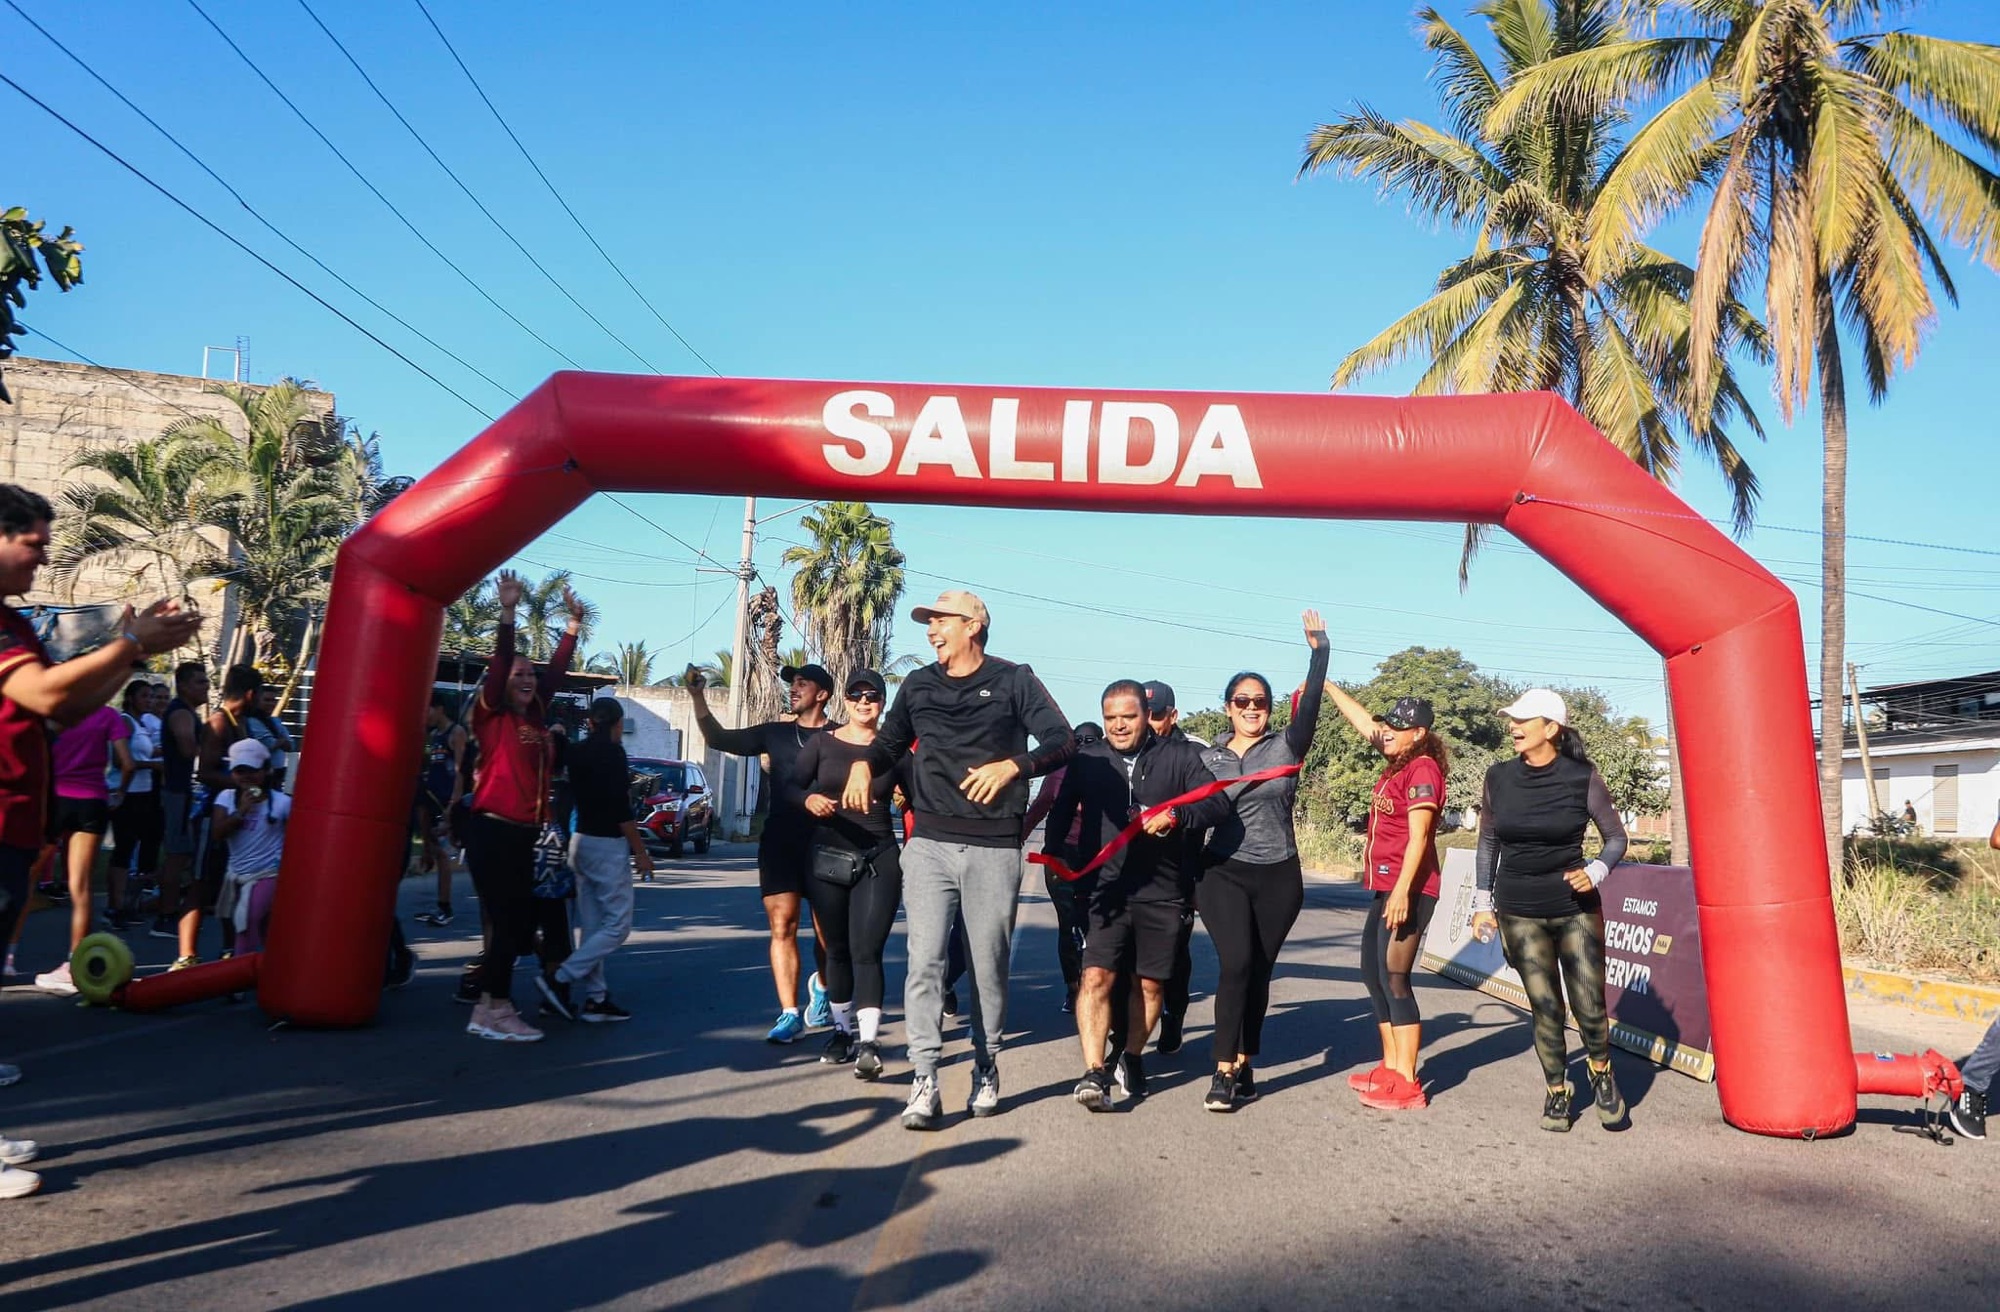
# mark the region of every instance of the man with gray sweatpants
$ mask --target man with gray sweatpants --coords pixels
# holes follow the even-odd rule
[[[867,757],[853,766],[843,800],[850,809],[867,810],[872,779],[894,767],[914,750],[909,791],[915,828],[902,856],[907,955],[905,1025],[914,1081],[902,1122],[909,1129],[938,1129],[942,1115],[937,1073],[942,1053],[942,1005],[953,917],[961,918],[966,941],[975,1064],[968,1109],[973,1116],[989,1116],[999,1109],[998,1057],[1005,1020],[1011,948],[1023,868],[1020,853],[1030,780],[1062,765],[1075,750],[1067,718],[1028,667],[985,654],[991,618],[982,600],[968,591],[948,591],[912,616],[925,626],[938,662],[907,675]]]

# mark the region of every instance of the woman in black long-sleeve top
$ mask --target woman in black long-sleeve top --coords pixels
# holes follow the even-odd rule
[[[1547,1081],[1541,1128],[1562,1133],[1570,1128],[1571,1091],[1567,1076],[1564,991],[1586,1048],[1590,1081],[1600,1121],[1608,1128],[1619,1127],[1627,1115],[1610,1066],[1609,1027],[1604,991],[1605,927],[1598,887],[1626,851],[1627,835],[1606,787],[1571,727],[1563,699],[1553,691],[1536,688],[1505,709],[1516,755],[1487,771],[1482,798],[1473,930],[1484,941],[1498,928],[1508,962],[1520,975],[1533,1012],[1535,1047]],[[1586,826],[1595,823],[1604,847],[1599,857],[1586,863],[1581,852]]]

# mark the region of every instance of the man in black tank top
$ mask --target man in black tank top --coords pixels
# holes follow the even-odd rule
[[[179,663],[175,671],[175,694],[163,715],[161,745],[162,764],[161,801],[163,816],[162,856],[156,917],[150,934],[155,938],[178,939],[177,921],[184,896],[181,886],[188,881],[195,851],[194,775],[204,726],[201,710],[209,701],[210,681],[206,666],[197,660]]]
[[[198,939],[202,914],[214,907],[226,869],[227,853],[223,845],[208,843],[205,819],[209,800],[231,787],[226,754],[231,745],[250,737],[247,721],[262,687],[262,676],[253,664],[236,664],[226,670],[221,701],[206,719],[195,764],[197,813],[190,820],[197,878],[187,883],[181,903],[178,929],[179,953],[174,969],[199,964]],[[223,951],[232,949],[235,935],[234,924],[225,918],[222,929]]]

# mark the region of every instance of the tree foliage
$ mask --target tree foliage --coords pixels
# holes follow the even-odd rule
[[[895,609],[903,594],[905,557],[893,540],[893,526],[863,502],[831,501],[800,521],[813,538],[811,546],[792,546],[783,553],[782,563],[794,569],[791,592],[794,609],[807,643],[838,680],[861,668],[881,668],[888,660]]]
[[[80,256],[85,247],[74,239],[74,230],[66,226],[56,235],[47,234],[44,222],[30,220],[24,207],[0,209],[0,362],[15,354],[14,338],[25,329],[15,313],[26,306],[26,293],[37,288],[45,274],[58,290],[65,292],[83,281]],[[0,376],[0,404],[11,404],[12,400]]]

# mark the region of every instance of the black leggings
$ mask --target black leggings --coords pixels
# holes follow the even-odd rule
[[[157,791],[127,794],[120,806],[110,814],[114,845],[110,860],[112,870],[130,871],[142,876],[152,874],[158,866],[161,842],[164,835],[164,816]],[[136,851],[137,863],[132,862]]]
[[[901,899],[902,878],[898,851],[892,845],[874,858],[872,871],[850,886],[837,885],[810,875],[808,897],[823,938],[825,954],[821,977],[831,1003],[852,1003],[858,1008],[882,1008],[885,992],[883,954]]]
[[[511,823],[483,814],[474,814],[468,831],[467,863],[480,901],[483,941],[477,977],[480,990],[494,1000],[510,999],[515,957],[534,951],[536,929],[542,912],[533,894],[536,827]]]
[[[1570,1007],[1590,1059],[1599,1065],[1609,1063],[1609,1030],[1604,991],[1604,922],[1601,912],[1581,912],[1562,917],[1538,918],[1502,914],[1498,916],[1505,957],[1521,977],[1533,1013],[1535,1048],[1550,1088],[1566,1083],[1567,1050],[1563,993],[1566,988]]]
[[[1063,880],[1050,869],[1044,868],[1045,889],[1056,914],[1058,962],[1067,992],[1074,996],[1080,984],[1082,951],[1085,932],[1085,913],[1095,881],[1094,875],[1078,881]]]
[[[1422,1016],[1409,982],[1425,931],[1435,909],[1437,898],[1419,893],[1411,897],[1408,918],[1392,935],[1382,922],[1389,893],[1377,891],[1365,921],[1361,953],[1362,974],[1378,1024],[1398,1026],[1419,1025]]]
[[[1215,1001],[1214,1058],[1218,1064],[1232,1063],[1239,1053],[1252,1058],[1260,1052],[1261,1030],[1269,1004],[1270,982],[1279,950],[1303,907],[1303,880],[1297,856],[1276,863],[1252,864],[1228,860],[1209,868],[1196,889],[1200,914],[1220,961]]]

